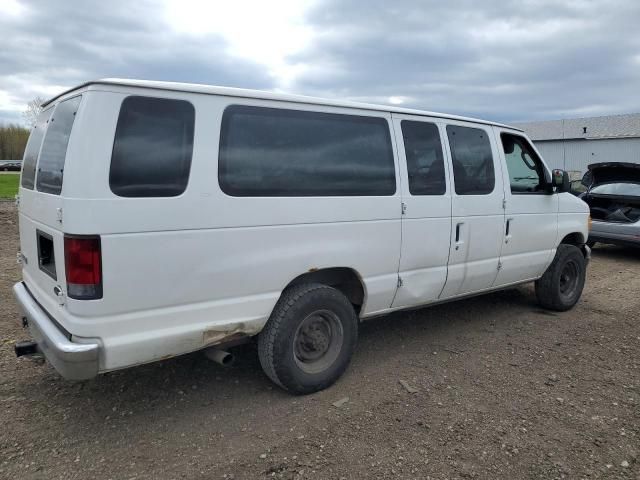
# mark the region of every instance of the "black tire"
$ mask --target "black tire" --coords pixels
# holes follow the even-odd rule
[[[275,383],[291,393],[300,395],[312,393],[326,388],[331,385],[344,373],[354,352],[358,334],[358,319],[351,303],[341,292],[329,286],[321,284],[303,284],[287,289],[278,301],[267,323],[258,338],[258,352],[261,365],[267,376]]]
[[[580,249],[574,245],[562,244],[558,248],[554,260],[544,274],[535,284],[535,289],[538,302],[545,308],[558,311],[566,311],[570,309],[576,304],[580,297],[584,286],[586,274],[586,261]]]

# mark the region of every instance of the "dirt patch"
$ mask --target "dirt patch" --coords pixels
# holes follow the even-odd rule
[[[19,277],[15,256],[18,246],[15,208],[0,208],[0,478],[145,478],[385,478],[640,478],[640,253],[626,249],[596,246],[583,299],[571,312],[556,314],[538,308],[530,286],[407,313],[398,313],[362,324],[360,343],[351,368],[333,388],[307,397],[291,397],[272,385],[261,372],[254,346],[241,347],[237,365],[227,370],[197,354],[106,375],[78,384],[63,380],[48,366],[14,358],[13,342],[29,337],[18,324],[18,313],[9,288]]]

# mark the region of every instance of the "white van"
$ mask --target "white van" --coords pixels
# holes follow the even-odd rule
[[[298,395],[330,386],[345,370],[355,348],[360,320],[394,311],[456,299],[535,281],[538,300],[546,308],[566,311],[579,300],[585,279],[589,212],[585,203],[568,193],[567,173],[549,170],[521,130],[491,122],[413,110],[201,85],[110,79],[87,83],[47,101],[27,144],[19,194],[20,243],[23,280],[13,288],[33,340],[16,344],[17,355],[43,354],[65,378],[78,379],[203,349],[224,362],[225,348],[256,338],[262,368],[275,383]]]

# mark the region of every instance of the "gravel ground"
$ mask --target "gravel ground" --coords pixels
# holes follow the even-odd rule
[[[351,367],[334,387],[313,395],[292,398],[271,384],[260,370],[254,345],[239,348],[236,366],[225,369],[196,354],[102,376],[84,383],[65,382],[50,367],[14,357],[13,342],[29,337],[18,325],[18,312],[9,288],[20,277],[14,259],[18,246],[15,208],[0,209],[0,478],[101,479],[192,478],[196,479],[293,478],[492,478],[640,478],[640,254],[632,250],[596,246],[583,299],[571,312],[556,314],[539,309],[530,286],[370,321],[362,325],[360,342]]]

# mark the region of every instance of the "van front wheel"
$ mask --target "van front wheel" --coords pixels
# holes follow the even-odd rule
[[[343,374],[349,363],[357,342],[358,320],[353,307],[347,298],[337,289],[321,284],[303,284],[287,289],[280,298],[258,339],[258,352],[261,365],[269,378],[284,389],[295,394],[306,394],[321,390],[331,385]]]
[[[574,245],[560,244],[557,250],[555,258],[544,274],[535,284],[536,295],[539,303],[544,307],[552,310],[561,311],[569,310],[576,304],[580,297],[584,286],[586,274],[586,261],[580,249]]]

